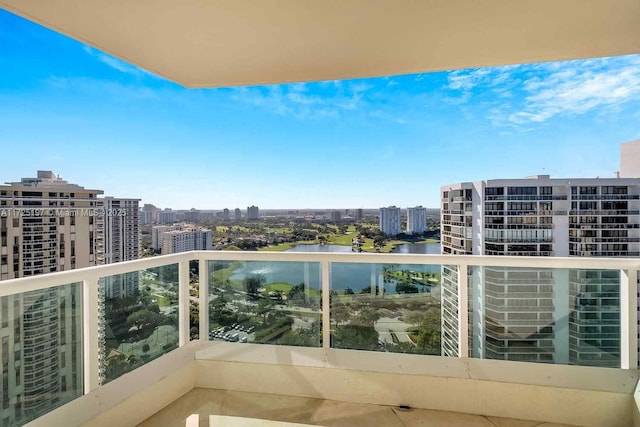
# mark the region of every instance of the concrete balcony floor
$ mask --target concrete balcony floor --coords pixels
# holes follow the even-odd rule
[[[140,424],[139,427],[156,427],[227,426],[231,427],[248,426],[283,426],[290,422],[296,425],[316,425],[338,427],[404,427],[430,426],[437,427],[459,426],[482,427],[568,427],[568,425],[464,414],[451,412],[421,409],[402,409],[390,406],[355,403],[300,397],[199,388],[195,388]]]

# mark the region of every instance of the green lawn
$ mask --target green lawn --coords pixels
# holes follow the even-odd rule
[[[352,240],[356,237],[357,237],[355,233],[351,233],[353,234],[332,234],[327,236],[328,239],[327,242],[329,244],[341,245],[350,246],[352,245]]]
[[[265,290],[268,292],[280,291],[286,294],[293,286],[292,284],[284,282],[274,282],[264,286]],[[320,296],[320,291],[315,288],[309,288],[309,297],[316,298]]]
[[[289,283],[283,282],[275,282],[269,284],[265,286],[266,291],[269,292],[280,291],[286,293],[293,287],[293,285]]]

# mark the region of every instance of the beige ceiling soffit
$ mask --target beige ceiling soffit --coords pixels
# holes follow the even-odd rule
[[[195,88],[255,85],[383,76],[475,67],[576,59],[640,53],[640,0],[274,0],[0,0],[1,7],[187,87]]]

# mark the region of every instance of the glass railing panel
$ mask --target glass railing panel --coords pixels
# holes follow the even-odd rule
[[[441,355],[441,293],[441,265],[366,264],[362,263],[331,263],[331,344],[333,348],[437,355]]]
[[[321,343],[321,293],[320,264],[316,262],[209,261],[209,339],[216,341],[319,347]]]
[[[100,371],[101,383],[106,383],[148,362],[161,356],[178,347],[178,263],[100,278],[100,358],[101,364]]]
[[[22,425],[78,397],[83,394],[82,295],[82,286],[79,282],[71,284],[13,295],[0,298],[0,358],[2,362],[2,382],[0,386],[0,420],[3,425]]]
[[[470,267],[469,291],[470,351],[472,357],[503,360],[620,368],[620,270],[525,268],[485,267]]]

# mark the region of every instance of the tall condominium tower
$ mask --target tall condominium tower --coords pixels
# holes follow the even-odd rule
[[[426,208],[420,206],[412,208],[407,208],[407,234],[418,234],[422,233],[426,231]]]
[[[630,257],[640,255],[640,179],[551,179],[547,174],[525,179],[479,181],[448,185],[441,188],[441,216],[442,254],[535,256],[585,256]],[[470,347],[473,357],[587,365],[619,366],[620,348],[620,322],[619,275],[617,271],[472,267],[469,273]],[[457,287],[458,273],[454,267],[443,265],[442,284],[442,338],[444,355],[457,355]]]
[[[168,224],[175,223],[177,220],[177,213],[168,208],[167,208],[159,212],[158,213],[158,222],[161,224]]]
[[[163,255],[167,254],[197,250],[209,250],[212,248],[213,236],[213,231],[208,229],[189,224],[178,224],[171,226],[154,226],[152,229],[152,246],[154,250],[160,250]]]
[[[201,218],[201,213],[200,211],[193,208],[192,209],[184,213],[184,220],[188,222],[198,222]]]
[[[389,235],[395,235],[400,234],[401,230],[401,213],[400,208],[393,206],[389,207],[380,208],[379,227],[382,233]]]
[[[234,212],[234,221],[236,222],[240,222],[242,219],[242,213],[240,209],[238,208],[236,208]]]
[[[139,242],[139,209],[138,207],[140,199],[127,199],[110,197],[106,197],[101,200],[103,204],[104,214],[104,243],[105,251],[104,256],[106,264],[138,259],[140,257]]]
[[[0,349],[3,373],[0,388],[0,419],[11,424],[22,424],[67,401],[82,394],[83,386],[81,333],[82,335],[81,285],[76,283],[53,289],[28,292],[18,295],[0,298]],[[36,178],[26,178],[0,186],[0,279],[4,280],[95,265],[99,257],[98,251],[101,246],[98,227],[100,202],[96,198],[102,191],[89,189],[64,181],[49,171],[38,171]]]
[[[154,206],[155,205],[149,204],[143,204],[145,205],[141,208],[139,216],[140,224],[145,225],[153,224],[158,222],[158,215],[159,209]]]
[[[258,220],[260,216],[259,213],[259,209],[257,206],[253,206],[253,205],[247,208],[247,219],[250,220]]]
[[[140,258],[139,213],[139,199],[129,199],[106,197],[99,200],[102,202],[103,216],[101,223],[103,228],[104,246],[103,262],[107,264],[133,260]],[[139,280],[137,274],[115,275],[104,282],[105,297],[116,298],[135,294],[138,290]]]
[[[209,250],[212,248],[213,236],[213,232],[210,230],[198,227],[186,227],[181,230],[167,231],[163,233],[162,240],[162,254],[164,255],[174,253],[185,252],[195,250]]]

